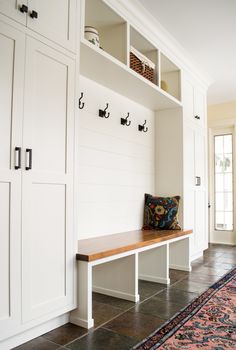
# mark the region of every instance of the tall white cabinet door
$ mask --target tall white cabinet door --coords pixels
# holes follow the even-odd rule
[[[74,61],[66,56],[31,38],[27,38],[26,56],[24,122],[23,133],[23,146],[25,154],[25,170],[23,174],[23,208],[22,212],[23,256],[22,272],[23,280],[23,321],[27,321],[40,316],[52,313],[55,315],[72,309],[73,297],[74,240],[73,213],[73,168],[74,146],[74,78],[75,74]]]
[[[67,48],[73,50],[75,49],[75,36],[76,32],[75,28],[76,10],[76,0],[29,0],[29,14],[30,14],[27,18],[27,25],[29,28]],[[32,11],[36,12],[38,17],[31,18]]]
[[[6,25],[0,22],[0,126],[0,291],[0,339],[9,334],[20,321],[21,286],[20,281],[20,271],[21,257],[20,253],[21,239],[21,168],[15,169],[19,160],[19,151],[15,152],[15,147],[22,147],[22,116],[23,108],[24,56],[25,36]]]
[[[26,7],[23,7],[28,5],[28,0],[0,0],[0,13],[4,14],[5,15],[22,24],[26,25],[26,17],[27,19]]]
[[[196,216],[195,224],[196,238],[197,236],[196,245],[197,249],[201,251],[202,250],[207,248],[208,241],[207,218],[207,178],[206,174],[207,170],[207,133],[205,129],[196,129],[195,134],[195,174],[201,179],[197,186],[195,186],[195,218]]]

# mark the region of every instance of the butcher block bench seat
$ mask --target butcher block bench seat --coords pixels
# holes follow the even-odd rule
[[[193,230],[160,230],[156,231],[152,230],[135,230],[137,231],[132,231],[114,234],[107,236],[82,240],[78,241],[78,252],[76,255],[76,260],[88,261],[88,262],[111,256],[139,248],[151,245],[165,241],[175,238],[180,237],[191,234]]]
[[[70,316],[70,322],[89,329],[94,326],[94,321],[92,317],[92,291],[128,300],[135,302],[139,302],[138,279],[159,283],[170,284],[169,273],[169,268],[180,270],[191,271],[190,254],[190,237],[193,230],[165,230],[161,231],[147,230],[138,230],[136,231],[124,232],[96,238],[92,238],[78,241],[78,250],[76,256],[78,268],[77,271],[77,309],[73,310]]]

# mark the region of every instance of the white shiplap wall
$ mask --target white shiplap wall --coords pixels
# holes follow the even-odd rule
[[[80,84],[80,90],[84,92],[85,108],[80,111],[79,120],[79,179],[79,185],[78,192],[79,196],[78,217],[78,239],[82,239],[137,229],[142,227],[144,193],[154,193],[155,173],[155,124],[154,112],[86,78],[81,77]],[[111,115],[109,119],[101,118],[97,115],[99,108],[104,109],[108,101]],[[120,124],[120,117],[126,117],[128,111],[130,114],[131,126],[127,127]],[[147,118],[148,133],[138,132],[138,123],[142,124]]]

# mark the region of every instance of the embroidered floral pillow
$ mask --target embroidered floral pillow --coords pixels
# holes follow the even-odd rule
[[[181,229],[178,223],[178,219],[177,219],[180,197],[181,196],[169,197],[163,197],[153,196],[149,194],[145,194],[144,220],[144,224],[143,229],[150,230],[150,229],[161,230],[176,230]]]

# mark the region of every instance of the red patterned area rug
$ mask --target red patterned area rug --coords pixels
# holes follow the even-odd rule
[[[163,350],[171,350],[188,349],[193,350],[197,349],[208,350],[213,350],[236,349],[236,267],[228,273],[197,298],[190,304],[182,310],[170,320],[163,325],[147,338],[133,348],[137,350],[152,350],[156,349]]]

